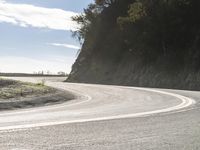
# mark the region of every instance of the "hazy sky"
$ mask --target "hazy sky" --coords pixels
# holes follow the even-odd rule
[[[0,72],[21,72],[30,73],[42,70],[46,71],[48,70],[54,73],[61,71],[70,72],[71,66],[75,60],[77,52],[80,47],[79,43],[71,37],[71,30],[76,30],[77,26],[74,22],[71,21],[71,16],[81,13],[86,6],[94,0],[0,0]]]

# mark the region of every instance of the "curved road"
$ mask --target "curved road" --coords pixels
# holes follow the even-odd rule
[[[155,89],[139,88],[116,86],[96,85],[82,84],[64,83],[47,79],[47,84],[60,89],[70,91],[76,95],[76,99],[62,104],[12,111],[5,111],[0,113],[0,149],[4,150],[11,149],[50,149],[54,150],[59,149],[82,150],[95,149],[99,150],[110,149],[114,150],[119,149],[131,150],[144,149],[164,149],[169,150],[173,149],[190,150],[196,150],[200,149],[200,113],[199,104],[200,92],[167,90],[161,89]],[[13,78],[24,81],[38,82],[39,78]]]

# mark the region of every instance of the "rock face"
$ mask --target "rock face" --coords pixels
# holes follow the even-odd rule
[[[129,85],[136,86],[187,89],[200,89],[200,66],[199,59],[200,54],[199,50],[200,40],[199,32],[197,32],[197,28],[193,26],[185,26],[184,32],[182,29],[176,33],[173,33],[181,27],[177,25],[166,27],[167,33],[160,30],[153,30],[157,22],[151,21],[152,28],[145,24],[146,20],[150,20],[152,16],[145,17],[139,25],[131,24],[128,24],[127,29],[122,31],[117,23],[117,18],[125,13],[129,7],[129,5],[132,1],[127,2],[123,7],[117,8],[121,5],[116,5],[111,8],[106,8],[100,15],[101,21],[95,31],[85,38],[85,41],[78,57],[72,68],[72,70],[67,80],[69,82],[95,83],[104,84]],[[183,16],[182,21],[183,26],[188,23],[188,20],[184,20]],[[160,35],[163,35],[169,39],[161,40]],[[181,9],[177,11],[185,11]],[[180,15],[175,17],[180,18]],[[182,38],[187,36],[187,39]],[[116,13],[110,13],[112,12],[118,12]],[[161,19],[165,17],[161,17]]]
[[[169,58],[161,57],[150,63],[146,59],[147,63],[139,57],[134,55],[134,52],[130,50],[124,52],[120,50],[122,47],[116,47],[112,53],[107,51],[107,50],[102,48],[101,51],[95,51],[95,49],[89,51],[83,44],[83,48],[72,68],[72,70],[67,81],[69,82],[92,83],[105,84],[126,85],[148,87],[173,88],[182,89],[193,89],[200,90],[200,73],[198,70],[194,71],[194,70],[190,68],[191,64],[186,64],[182,63],[182,60],[178,60],[178,64],[171,63]]]
[[[181,69],[173,70],[164,64],[158,67],[153,64],[146,65],[142,65],[141,61],[136,59],[132,59],[129,54],[123,54],[119,60],[115,60],[111,55],[110,57],[106,56],[98,57],[85,55],[83,51],[81,53],[73,66],[72,72],[71,72],[67,81],[69,82],[92,83],[104,84],[125,85],[137,86],[148,87],[173,88],[182,89],[200,89],[200,74],[198,73],[191,72],[188,70]]]

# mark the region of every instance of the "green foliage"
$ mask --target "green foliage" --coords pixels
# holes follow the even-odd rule
[[[124,24],[130,23],[134,23],[139,20],[145,16],[146,16],[146,11],[144,6],[142,2],[136,1],[135,3],[131,4],[129,9],[128,12],[128,16],[126,17],[118,17],[118,21],[117,19],[118,24],[122,27],[124,26]]]
[[[77,22],[80,26],[79,30],[78,31],[74,31],[72,34],[72,36],[76,38],[81,42],[83,42],[83,41],[88,33],[91,31],[91,27],[92,28],[95,21],[98,15],[98,10],[96,6],[97,5],[91,4],[87,7],[89,8],[84,9],[84,14],[81,14],[74,17],[72,17],[72,20]]]
[[[174,62],[176,64],[185,61],[185,56],[189,56],[189,58],[192,62],[197,60],[196,58],[200,57],[199,46],[200,48],[200,23],[199,19],[200,15],[200,0],[122,0],[95,0],[95,4],[90,4],[86,10],[85,8],[84,14],[82,14],[73,18],[81,26],[79,30],[73,33],[74,36],[78,38],[81,42],[85,41],[84,46],[87,47],[87,53],[90,54],[95,51],[95,55],[103,55],[105,52],[110,55],[117,55],[117,57],[124,54],[129,51],[132,51],[133,57],[139,57],[141,60],[155,61],[163,56],[165,61],[170,63]],[[192,64],[199,64],[197,61]]]

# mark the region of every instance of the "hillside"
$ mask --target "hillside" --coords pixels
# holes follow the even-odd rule
[[[69,82],[76,82],[95,83],[108,84],[127,85],[151,87],[176,88],[181,89],[200,89],[200,49],[199,51],[200,45],[200,1],[196,0],[96,0],[94,4],[89,5],[84,14],[73,18],[76,21],[81,25],[81,28],[72,34],[84,43],[78,57],[67,80]]]

